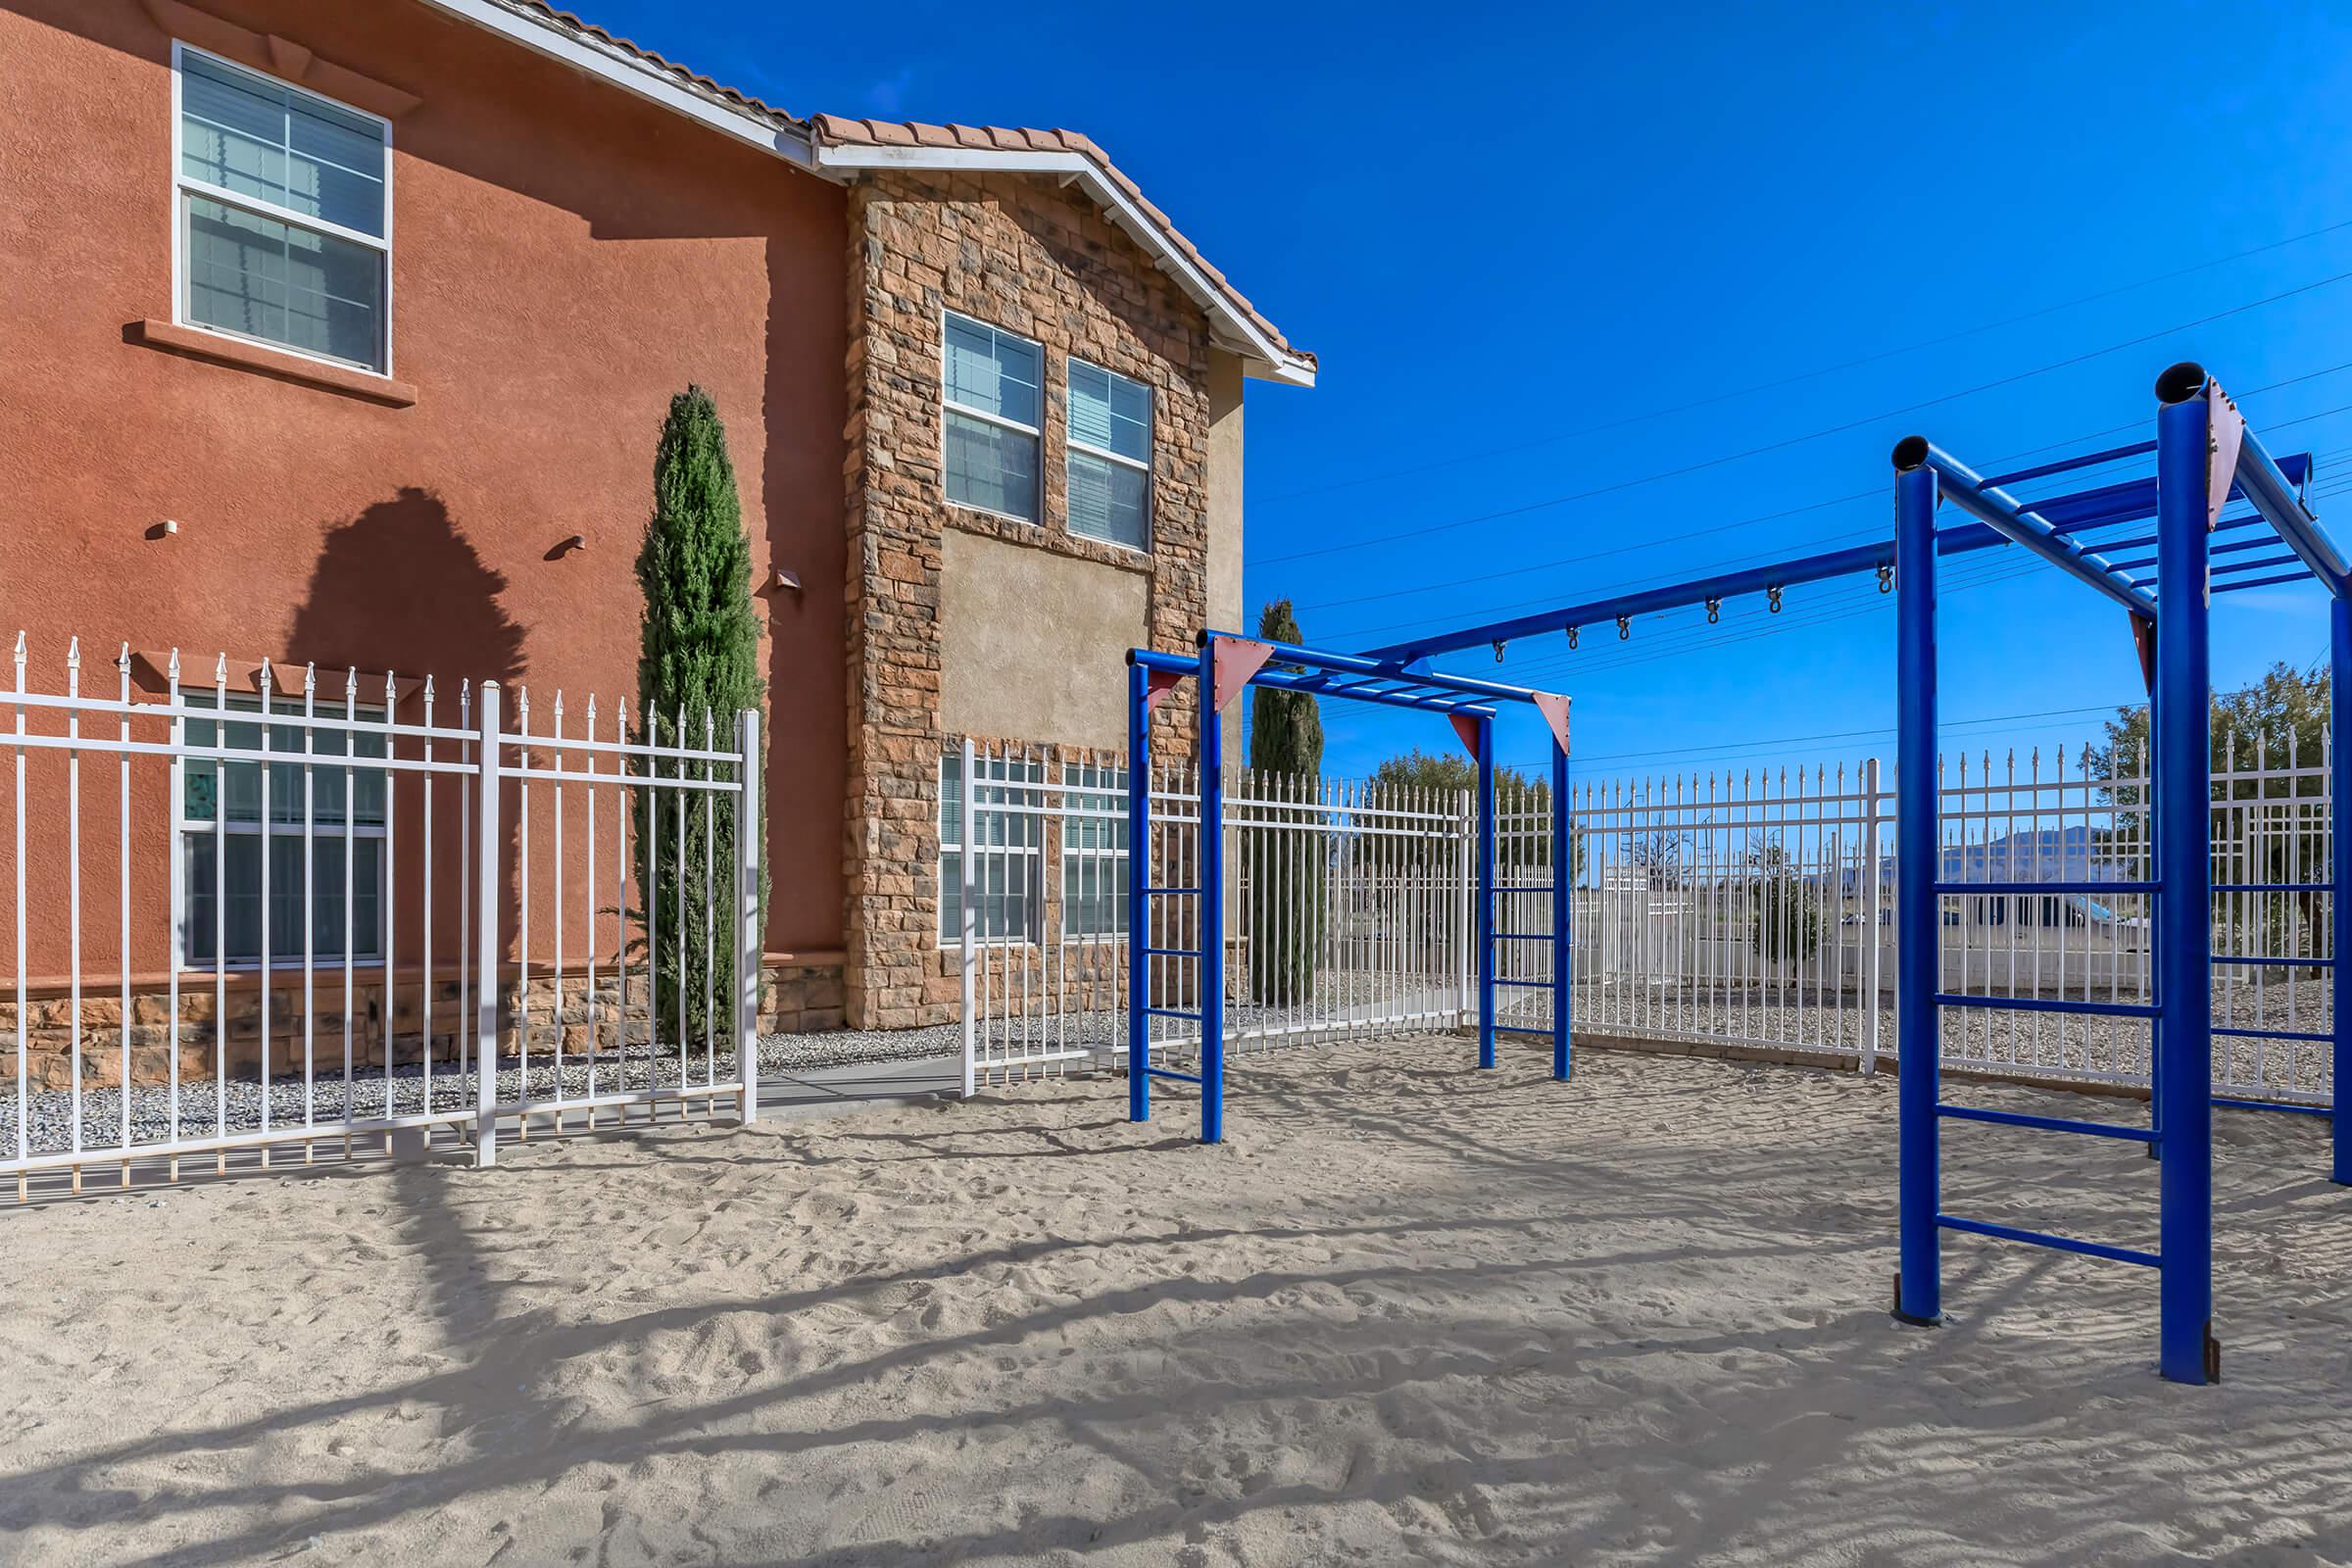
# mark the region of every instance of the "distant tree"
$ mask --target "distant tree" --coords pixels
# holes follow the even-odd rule
[[[1244,836],[1245,862],[1251,908],[1250,992],[1259,1003],[1288,1005],[1311,994],[1320,952],[1324,913],[1325,863],[1315,856],[1285,856],[1281,828],[1255,828]],[[1252,689],[1249,763],[1278,794],[1288,782],[1317,780],[1322,767],[1323,734],[1316,699],[1309,694],[1259,687]],[[1266,641],[1299,644],[1303,639],[1290,599],[1263,606],[1257,635]],[[1320,835],[1307,834],[1308,843],[1320,843]]]
[[[1394,797],[1419,792],[1426,798],[1451,805],[1468,797],[1474,803],[1478,780],[1476,762],[1462,752],[1428,752],[1416,748],[1383,760],[1370,775],[1373,791]],[[1550,784],[1503,763],[1494,770],[1497,816],[1504,822],[1549,823]],[[1550,865],[1548,833],[1503,833],[1497,844],[1498,868],[1512,872]],[[1438,853],[1438,846],[1427,839],[1408,839],[1367,846],[1365,853],[1424,859]],[[1575,873],[1582,875],[1587,861],[1586,833],[1579,828],[1575,833]]]
[[[720,751],[733,744],[735,714],[764,706],[759,652],[760,626],[751,595],[751,557],[722,421],[710,396],[697,385],[674,396],[660,436],[654,466],[654,503],[634,568],[643,598],[638,682],[640,736],[662,746],[703,746],[709,714]],[[654,997],[665,1037],[676,1027],[683,991],[685,1038],[700,1039],[708,1022],[719,1037],[732,1037],[735,828],[731,812],[703,792],[635,790],[636,884],[648,906],[632,912],[643,944],[648,917],[657,923],[651,956]],[[688,852],[680,862],[677,835],[679,811],[685,810]],[[710,834],[710,877],[704,873],[705,833]]]
[[[1825,917],[1821,889],[1816,879],[1805,875],[1784,846],[1760,833],[1752,838],[1746,858],[1753,917],[1749,926],[1752,950],[1765,961],[1800,961],[1813,956],[1820,949]]]

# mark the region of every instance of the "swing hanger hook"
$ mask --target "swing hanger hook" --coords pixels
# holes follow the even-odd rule
[[[1505,641],[1498,639],[1493,642],[1494,660],[1498,663],[1502,662],[1505,658],[1507,645]]]
[[[1767,589],[1769,612],[1776,614],[1782,612],[1783,605],[1782,595],[1783,591],[1782,586],[1778,584],[1770,584]]]
[[[1568,645],[1571,650],[1575,650],[1579,644],[1579,626],[1569,624],[1566,628],[1566,636]]]
[[[1706,618],[1709,624],[1719,623],[1722,600],[1720,598],[1710,597],[1705,601]]]
[[[1621,641],[1630,639],[1630,615],[1621,614],[1616,617],[1617,632]]]
[[[1882,562],[1877,568],[1878,592],[1884,595],[1891,592],[1893,585],[1893,564],[1889,562]]]

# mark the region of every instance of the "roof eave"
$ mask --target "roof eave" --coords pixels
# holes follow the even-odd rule
[[[1275,342],[1233,303],[1093,159],[1071,151],[817,144],[812,147],[815,170],[847,175],[876,170],[1010,172],[1060,175],[1066,183],[1078,183],[1121,231],[1152,255],[1158,268],[1208,315],[1221,344],[1243,359],[1246,375],[1309,388],[1316,382],[1316,362]]]
[[[631,52],[600,41],[538,12],[495,0],[421,0],[421,3],[803,169],[814,169],[813,147],[807,124],[783,116],[761,114],[700,87]]]

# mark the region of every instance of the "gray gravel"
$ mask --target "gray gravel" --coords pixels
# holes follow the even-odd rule
[[[1578,991],[1579,1031],[1675,1041],[1855,1053],[1861,1043],[1863,1015],[1856,996],[1752,990],[1743,994],[1616,984]],[[2145,1079],[2148,1027],[2131,1020],[1945,1008],[1942,1020],[1947,1060],[2049,1079]],[[1394,978],[1326,973],[1313,1006],[1279,1008],[1237,1003],[1227,1009],[1243,1053],[1348,1035],[1351,1021],[1393,1006],[1401,989]],[[815,1070],[956,1055],[962,1049],[959,1023],[909,1030],[852,1030],[763,1036],[760,1050],[763,1080]],[[2331,1088],[2326,1043],[2220,1038],[2215,1043],[2215,1078],[2242,1095],[2326,1099]],[[304,1122],[307,1089],[298,1077],[225,1082],[190,1081],[179,1086],[181,1136],[258,1130],[267,1104],[270,1126]],[[308,1093],[318,1121],[409,1116],[426,1113],[429,1089],[421,1066],[356,1073],[348,1093],[337,1062],[323,1062]],[[1124,1041],[1124,1009],[1092,1009],[1038,1018],[995,1018],[981,1032],[982,1057],[1015,1054],[1032,1044],[1106,1050]],[[2282,989],[2258,998],[2247,989],[2222,999],[2216,1022],[2325,1034],[2331,1024],[2324,987],[2303,986],[2290,1004]],[[681,1066],[673,1052],[652,1058],[640,1047],[621,1061],[607,1054],[595,1066],[598,1094],[678,1086]],[[73,1099],[68,1091],[45,1091],[25,1101],[26,1143],[33,1153],[73,1148]],[[121,1090],[86,1087],[79,1098],[83,1148],[118,1148],[121,1132]],[[160,1142],[171,1135],[171,1091],[158,1084],[129,1092],[132,1143]],[[560,1077],[550,1056],[534,1052],[528,1078],[533,1101],[590,1093],[589,1064],[569,1057]],[[462,1114],[476,1103],[473,1074],[437,1066],[430,1077],[429,1110]],[[713,1063],[698,1048],[685,1062],[688,1085],[733,1075],[733,1053],[720,1051]],[[523,1073],[510,1057],[498,1070],[497,1099],[506,1104],[521,1097]],[[1540,1024],[1530,999],[1504,997],[1503,1023]],[[1432,981],[1416,1005],[1433,1010],[1450,1005],[1450,987]],[[1892,1052],[1896,1038],[1893,1008],[1879,1009],[1881,1049]],[[14,1144],[15,1106],[0,1100],[0,1148]]]

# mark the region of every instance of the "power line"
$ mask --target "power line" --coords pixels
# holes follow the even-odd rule
[[[1261,506],[1373,484],[1532,450],[1773,391],[2009,327],[2237,262],[2352,227],[2352,218],[2278,240],[2021,314],[1856,358],[1661,409],[1627,416],[1534,440],[1465,453],[1432,462],[1287,491],[1263,499]]]
[[[1270,564],[1351,552],[1404,539],[1422,537],[1610,495],[1784,450],[2041,376],[2352,279],[2348,270],[2212,314],[1945,394],[1742,450],[1564,495],[1471,516],[1331,546],[1262,558],[1260,563]]]

